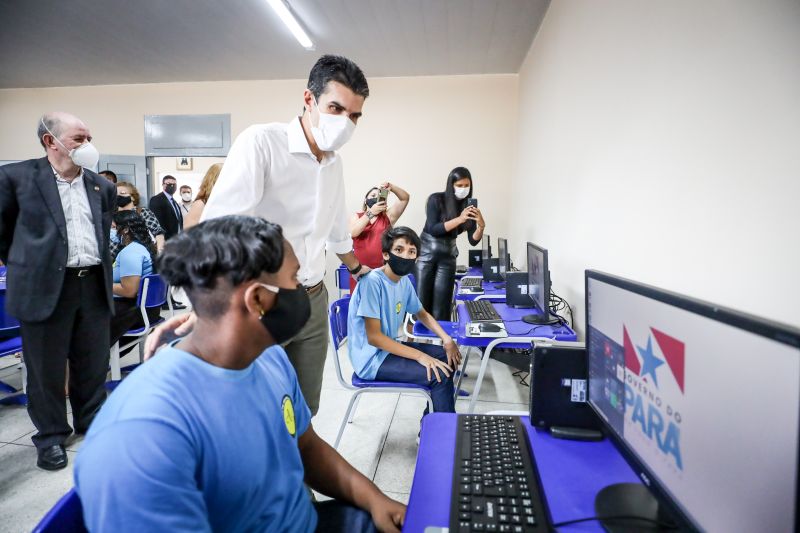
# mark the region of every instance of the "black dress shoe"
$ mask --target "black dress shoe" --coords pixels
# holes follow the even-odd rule
[[[59,470],[65,468],[68,463],[67,455],[62,445],[54,445],[44,448],[37,448],[38,457],[37,464],[38,467],[46,470]]]

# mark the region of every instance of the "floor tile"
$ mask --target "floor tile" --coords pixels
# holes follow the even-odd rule
[[[409,493],[412,484],[418,449],[417,438],[420,428],[420,417],[425,404],[424,400],[412,396],[402,395],[397,410],[392,422],[373,481],[383,490],[401,493]]]
[[[9,444],[0,448],[0,500],[3,504],[0,508],[0,533],[31,531],[48,510],[73,486],[72,469],[76,454],[68,450],[69,465],[64,469],[53,472],[46,471],[36,467],[36,451],[32,447]]]
[[[27,412],[27,407],[14,405],[12,406],[0,405],[0,442],[13,442],[22,437],[36,430]]]

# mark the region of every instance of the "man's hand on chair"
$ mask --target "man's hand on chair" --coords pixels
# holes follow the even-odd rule
[[[192,331],[197,320],[196,315],[192,312],[170,318],[170,319],[156,328],[148,337],[145,343],[145,350],[144,357],[145,361],[152,357],[161,346],[186,335]]]
[[[462,360],[462,356],[455,342],[451,338],[443,342],[443,347],[447,356],[449,366],[455,370],[458,368]]]

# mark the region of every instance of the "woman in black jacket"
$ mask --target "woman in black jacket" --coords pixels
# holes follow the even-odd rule
[[[484,218],[477,207],[467,206],[467,200],[473,196],[473,181],[469,170],[463,167],[457,167],[451,171],[447,179],[445,191],[432,194],[427,201],[425,226],[421,236],[422,246],[416,265],[417,291],[423,307],[427,310],[438,320],[449,320],[455,277],[457,250],[456,239],[460,233],[467,231],[470,244],[474,246],[481,241],[485,224]]]

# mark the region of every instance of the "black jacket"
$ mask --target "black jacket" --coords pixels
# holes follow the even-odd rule
[[[21,321],[35,322],[45,320],[51,316],[59,299],[63,285],[68,254],[66,221],[52,168],[46,157],[0,166],[0,258],[7,266],[6,311]],[[116,187],[97,173],[84,169],[84,179],[104,274],[104,285],[110,312],[114,310],[112,290],[112,263],[109,250],[109,239],[112,215],[116,209]]]
[[[178,216],[176,217],[175,211],[166,196],[166,193],[162,192],[150,198],[148,207],[155,215],[165,232],[165,239],[168,239],[177,234],[183,228],[183,218],[180,212],[180,207],[178,204]]]

